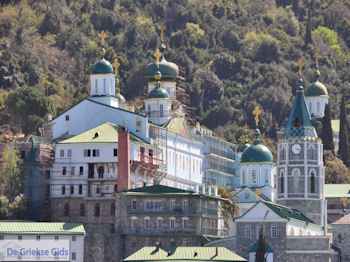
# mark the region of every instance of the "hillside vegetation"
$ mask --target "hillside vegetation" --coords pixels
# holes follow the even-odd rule
[[[251,112],[257,104],[262,110],[260,128],[266,137],[274,138],[277,127],[282,126],[290,110],[297,79],[297,61],[302,58],[304,65],[303,76],[306,88],[314,79],[315,63],[314,55],[318,52],[321,80],[327,87],[330,94],[331,112],[333,118],[338,118],[341,95],[350,95],[350,1],[310,0],[303,1],[299,0],[161,0],[36,0],[18,1],[2,0],[0,12],[0,124],[9,126],[17,132],[37,133],[39,125],[46,119],[48,113],[55,116],[89,94],[89,75],[93,64],[99,57],[99,41],[98,34],[102,29],[107,33],[106,42],[107,57],[111,62],[117,57],[121,63],[119,74],[121,92],[129,101],[145,94],[144,66],[154,60],[153,53],[159,44],[159,31],[156,26],[163,22],[166,26],[165,37],[167,47],[166,58],[184,68],[186,81],[184,88],[190,97],[190,104],[194,109],[191,116],[232,142],[236,142],[243,132],[244,123],[254,128],[254,121]]]

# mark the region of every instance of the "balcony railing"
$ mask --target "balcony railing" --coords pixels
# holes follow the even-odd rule
[[[170,227],[162,228],[150,228],[138,227],[134,228],[130,227],[120,227],[120,233],[123,234],[128,234],[143,235],[152,236],[173,235],[175,234],[180,235],[200,235],[200,231],[199,227],[176,228],[168,228]]]
[[[222,229],[206,228],[202,228],[202,234],[205,235],[219,237],[227,237],[228,235],[228,229]]]
[[[220,165],[216,163],[211,162],[207,162],[206,167],[207,169],[211,169],[220,171],[225,173],[232,174],[232,175],[235,174],[235,170],[232,168],[222,165]]]
[[[213,147],[209,147],[209,153],[211,153],[217,155],[233,160],[235,160],[235,156],[234,153],[232,153],[218,149]]]
[[[164,207],[157,209],[135,208],[137,209],[132,208],[132,206],[127,206],[127,213],[130,214],[156,214],[177,215],[200,215],[200,214],[199,210],[195,207],[193,206],[189,206],[185,208],[181,207],[173,207],[175,208],[168,207]]]

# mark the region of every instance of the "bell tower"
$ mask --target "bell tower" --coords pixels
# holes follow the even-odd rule
[[[277,203],[299,210],[305,215],[316,223],[326,227],[326,216],[327,210],[324,192],[324,185],[325,181],[323,159],[323,145],[317,134],[312,122],[305,100],[304,94],[303,81],[300,74],[296,91],[296,95],[289,117],[287,121],[283,138],[279,140],[278,144],[277,167],[276,175],[277,179]]]

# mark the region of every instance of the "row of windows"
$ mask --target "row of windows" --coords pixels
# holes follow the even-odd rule
[[[67,168],[68,167],[64,166],[62,168],[62,175],[66,175],[67,173]],[[79,168],[79,175],[83,175],[84,169],[83,165],[82,167],[81,165]],[[75,166],[72,166],[70,172],[71,175],[75,175]]]
[[[17,237],[19,241],[23,240],[23,236],[22,235],[18,235]],[[59,240],[59,236],[57,234],[55,237],[54,235],[54,240],[57,241]],[[36,238],[36,240],[40,241],[41,240],[41,236],[39,235],[37,235]],[[0,235],[0,240],[5,240],[5,236],[4,235]],[[76,236],[72,236],[72,241],[76,241]],[[45,240],[47,239],[45,236]]]
[[[301,173],[299,168],[294,168],[291,173],[288,174],[288,176],[301,176]],[[311,169],[310,171],[309,169],[309,174],[307,175],[312,176],[317,176],[316,170],[315,169]],[[285,170],[283,169],[281,169],[279,175],[279,177],[284,176],[285,176]]]
[[[257,172],[256,170],[252,170],[251,175],[251,183],[253,184],[257,184]],[[247,183],[247,178],[246,171],[244,168],[242,171],[242,185],[246,185]],[[269,183],[269,171],[270,170],[266,169],[264,171],[264,183],[267,184]]]
[[[100,217],[101,213],[101,207],[99,203],[96,203],[94,207],[94,216],[96,217]],[[83,203],[81,203],[79,209],[79,215],[81,216],[85,216],[86,212],[85,204]],[[111,216],[115,216],[116,214],[116,208],[115,203],[111,203],[110,208],[110,214]],[[68,203],[67,202],[64,206],[64,216],[69,216],[70,214],[70,207]]]
[[[185,171],[190,171],[189,162],[189,157],[181,154],[177,154],[176,157],[176,165],[177,169]],[[201,171],[202,160],[194,159],[191,160],[192,172],[195,173],[200,173]],[[169,166],[174,167],[175,167],[175,153],[173,152],[168,152],[168,160]]]
[[[110,90],[114,91],[113,90],[113,81],[111,78],[109,82],[110,82],[110,85],[107,85],[107,80],[105,79],[103,79],[103,94],[106,94],[107,89],[109,94]],[[98,79],[95,79],[95,94],[98,94]]]
[[[311,170],[310,175],[311,173],[310,184],[310,193],[315,193],[315,174],[313,170]],[[281,170],[280,175],[280,193],[284,193],[284,172],[285,171]]]
[[[164,201],[145,201],[144,204],[144,210],[152,211],[163,210],[163,207]],[[175,199],[170,199],[169,204],[169,208],[170,210],[174,210],[177,208]],[[182,211],[186,211],[189,207],[189,205],[188,200],[183,200],[182,203]],[[132,202],[132,209],[137,209],[137,202],[138,201],[134,200]]]
[[[156,243],[151,243],[149,238],[145,238],[144,245],[144,246],[148,246],[150,245],[154,246]],[[182,242],[182,246],[189,246],[190,242],[189,243],[188,239],[183,239]],[[137,244],[137,240],[135,237],[132,241],[132,248],[136,248]],[[170,242],[170,246],[175,247],[177,245],[174,239],[171,239]],[[158,243],[161,243],[159,240]]]
[[[144,229],[151,229],[151,221],[150,217],[145,217],[143,223]],[[169,229],[175,229],[176,227],[176,218],[172,217],[170,218],[169,219],[169,223],[168,225]],[[162,229],[163,225],[163,218],[159,217],[156,222],[156,228],[158,229]],[[130,223],[131,223],[130,225],[131,229],[136,229],[137,227],[137,218],[131,218]],[[188,227],[188,219],[187,217],[183,217],[182,220],[182,229],[187,229]]]
[[[67,194],[67,190],[69,187],[70,191],[70,195],[74,195],[75,193],[75,186],[73,185],[67,186],[69,185],[62,185],[61,190],[61,195],[65,195]],[[81,195],[83,194],[83,186],[84,185],[80,184],[78,186],[78,194]],[[97,195],[101,194],[101,185],[96,185],[96,191],[95,191]],[[114,193],[118,192],[117,191],[117,185],[114,185]],[[90,192],[90,188],[89,186],[89,190]]]
[[[251,238],[252,234],[252,227],[250,225],[246,225],[245,228],[245,234],[244,232],[245,238]],[[277,226],[271,226],[270,235],[271,233],[271,238],[277,238]],[[258,239],[262,228],[261,224],[256,227],[256,238]]]
[[[98,149],[84,149],[84,157],[89,157],[93,156],[94,157],[99,157],[100,155],[100,150]],[[67,157],[72,157],[72,151],[71,149],[67,149]],[[119,149],[115,148],[113,150],[113,156],[118,156],[118,150]],[[60,151],[60,157],[65,157],[65,151],[66,150],[62,149]],[[21,153],[21,157],[24,159],[25,157],[25,151],[23,151],[24,153]],[[23,158],[22,156],[23,154]]]

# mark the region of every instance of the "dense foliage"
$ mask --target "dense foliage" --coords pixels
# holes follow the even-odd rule
[[[257,1],[243,0],[166,0],[162,1],[146,0],[48,0],[12,1],[1,1],[0,18],[0,124],[8,124],[18,132],[37,132],[39,124],[50,114],[55,116],[89,94],[89,76],[93,63],[98,59],[99,41],[97,34],[103,29],[107,34],[106,42],[107,58],[111,61],[118,57],[121,65],[119,74],[121,92],[129,101],[145,94],[144,66],[155,59],[152,55],[159,42],[157,25],[162,22],[166,25],[165,38],[167,43],[166,58],[184,68],[186,80],[184,88],[189,95],[193,118],[211,128],[218,134],[234,142],[242,135],[245,122],[254,127],[251,111],[258,105],[262,111],[260,127],[266,137],[275,138],[277,127],[282,126],[290,110],[297,79],[297,62],[300,58],[305,62],[303,76],[306,87],[314,80],[314,54],[318,53],[322,81],[327,87],[330,94],[330,111],[333,119],[339,118],[340,94],[349,95],[350,79],[350,0],[303,0],[261,0]],[[34,96],[29,100],[26,95]]]

